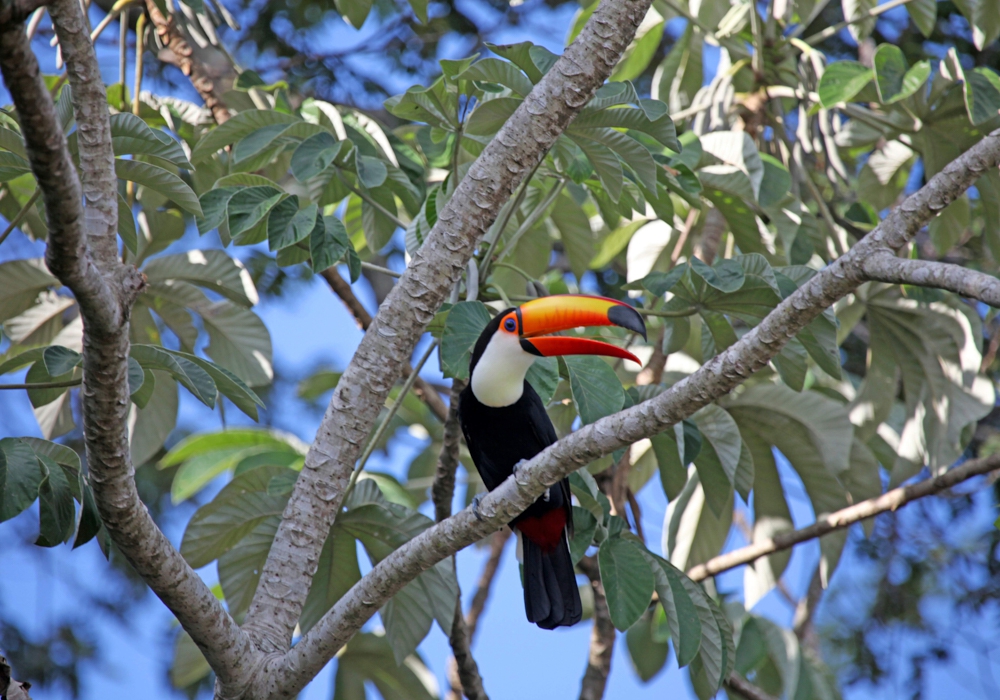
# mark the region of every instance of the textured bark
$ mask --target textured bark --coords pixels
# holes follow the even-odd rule
[[[336,268],[331,267],[321,273],[331,289],[342,301],[355,318],[360,328],[366,332],[372,322],[372,317],[354,293],[350,285],[339,273]],[[411,391],[419,398],[424,401],[439,420],[445,422],[448,417],[448,408],[432,385],[418,376]],[[410,363],[406,362],[403,367],[402,376],[408,378],[413,369]]]
[[[0,27],[13,27],[23,22],[36,10],[46,4],[45,0],[12,0],[0,3]]]
[[[594,622],[589,650],[588,664],[581,682],[580,700],[602,700],[610,673],[616,630],[611,620],[607,601],[597,564],[591,557],[580,561],[580,567],[590,580],[594,596]]]
[[[814,617],[824,591],[819,566],[817,565],[813,574],[806,594],[796,605],[793,621],[793,630],[802,645],[819,654],[819,638],[815,628]]]
[[[455,487],[455,476],[459,460],[461,436],[458,414],[460,395],[466,385],[464,381],[455,378],[452,386],[449,409],[443,430],[442,447],[431,492],[435,510],[435,519],[439,522],[450,516]]]
[[[904,284],[943,289],[968,298],[976,299],[996,308],[1000,306],[1000,279],[993,276],[957,265],[938,262],[906,259],[897,257],[890,251],[885,250],[873,255],[863,261],[862,272],[866,279],[897,284]]]
[[[224,680],[243,673],[250,658],[249,640],[151,519],[136,490],[127,434],[129,399],[127,376],[129,313],[135,297],[144,285],[144,277],[131,266],[122,265],[117,258],[117,195],[106,98],[96,58],[79,2],[75,0],[57,0],[49,8],[67,65],[78,127],[82,184],[73,165],[55,109],[22,25],[0,27],[0,69],[18,112],[30,163],[43,194],[49,230],[46,261],[53,274],[74,293],[84,322],[82,406],[88,473],[100,515],[112,539],[142,578],[175,615],[202,650],[213,669]]]
[[[422,571],[501,526],[522,511],[546,489],[571,472],[612,451],[664,430],[737,386],[779,352],[787,341],[838,299],[853,291],[863,280],[862,261],[881,249],[897,250],[937,213],[946,207],[986,171],[1000,164],[1000,131],[996,131],[966,152],[900,205],[876,229],[841,258],[825,268],[784,301],[757,326],[726,351],[706,363],[699,370],[655,398],[584,427],[546,449],[480,502],[483,520],[477,520],[469,508],[426,530],[378,564],[291,650],[274,675],[278,686],[300,689],[386,600]]]
[[[470,637],[474,638],[476,632],[478,628],[478,622],[483,612],[490,593],[493,581],[497,572],[506,543],[512,537],[513,533],[509,527],[504,527],[492,535],[491,542],[491,550],[490,555],[481,573],[466,619]]]
[[[184,30],[175,23],[174,18],[165,16],[154,0],[146,0],[146,10],[155,29],[164,47],[158,54],[159,61],[178,67],[189,79],[202,98],[218,124],[222,124],[229,119],[231,115],[221,96],[235,82],[236,74],[229,58],[221,51],[213,47],[200,48],[194,43]]]
[[[450,697],[460,699],[462,694],[470,700],[489,700],[485,690],[478,666],[471,652],[471,637],[461,607],[461,601],[460,596],[456,601],[456,608],[452,629],[449,636],[449,640],[454,656],[449,661],[449,669]]]
[[[560,134],[610,74],[649,8],[650,0],[603,0],[575,41],[535,87],[474,163],[439,216],[437,223],[382,306],[338,384],[285,511],[244,626],[268,649],[287,650],[322,548],[360,449],[402,366],[463,270],[475,247],[515,189],[542,158]],[[292,686],[304,680],[301,665]]]
[[[813,524],[797,530],[781,533],[773,537],[716,557],[689,570],[686,574],[695,581],[699,581],[806,541],[814,539],[888,511],[894,511],[912,501],[944,491],[968,479],[1000,469],[1000,453],[984,458],[968,461],[938,476],[907,486],[899,487],[877,497],[863,501],[820,518]]]

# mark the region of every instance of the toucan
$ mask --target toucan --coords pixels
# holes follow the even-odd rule
[[[620,326],[646,337],[645,325],[639,313],[628,304],[608,298],[583,295],[555,295],[536,299],[497,314],[486,326],[475,344],[470,360],[470,380],[460,396],[459,419],[471,456],[488,490],[495,489],[520,466],[557,440],[555,429],[537,392],[525,378],[535,358],[565,355],[601,355],[639,361],[629,351],[595,339],[550,334],[574,328],[592,326]],[[528,621],[544,629],[573,625],[581,619],[582,607],[569,548],[573,522],[569,478],[551,487],[525,511],[510,523],[519,535],[523,566],[525,608]]]

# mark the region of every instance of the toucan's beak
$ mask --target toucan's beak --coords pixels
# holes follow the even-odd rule
[[[592,339],[563,336],[551,336],[547,334],[579,327],[598,326],[617,326],[625,328],[646,337],[645,325],[639,313],[629,305],[619,301],[602,297],[582,295],[555,295],[537,299],[523,304],[517,309],[522,347],[528,352],[542,356],[577,355],[600,355],[628,359],[641,365],[640,360],[630,352],[611,344]]]

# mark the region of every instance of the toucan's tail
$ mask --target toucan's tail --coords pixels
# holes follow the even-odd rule
[[[528,621],[533,622],[543,629],[552,629],[559,626],[570,626],[580,621],[582,614],[582,606],[571,556],[565,537],[560,540],[553,550],[547,552],[528,538],[523,536],[524,601]]]

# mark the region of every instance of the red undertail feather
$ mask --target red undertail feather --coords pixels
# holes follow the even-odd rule
[[[566,513],[564,509],[558,508],[550,511],[539,517],[528,517],[518,520],[515,525],[525,537],[534,543],[545,553],[552,552],[564,539],[564,532],[566,525]]]

